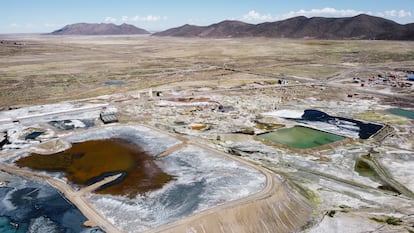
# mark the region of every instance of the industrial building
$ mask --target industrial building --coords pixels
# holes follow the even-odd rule
[[[100,118],[104,124],[106,124],[118,122],[118,118],[116,117],[115,112],[101,112],[100,114]]]

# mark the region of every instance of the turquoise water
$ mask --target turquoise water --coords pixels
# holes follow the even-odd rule
[[[405,109],[393,108],[394,109],[389,109],[388,112],[390,112],[392,114],[405,117],[412,119],[414,119],[414,111],[406,110]]]
[[[8,218],[4,216],[0,216],[0,232],[3,233],[25,233],[27,230],[27,224],[21,224],[16,228],[11,224],[11,220]]]
[[[272,132],[259,135],[258,137],[274,142],[275,142],[292,147],[300,149],[306,149],[331,143],[337,141],[343,140],[345,137],[305,127],[299,126],[294,126],[296,127],[282,129]]]

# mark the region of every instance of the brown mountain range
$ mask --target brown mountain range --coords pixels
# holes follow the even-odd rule
[[[111,23],[110,24],[102,23],[98,24],[80,23],[68,25],[62,28],[51,33],[53,35],[120,35],[143,34],[151,34],[147,31],[129,24],[116,25]]]
[[[308,18],[303,16],[296,17],[280,21],[257,24],[249,24],[238,21],[225,21],[207,26],[201,26],[187,25],[152,34],[158,36],[191,37],[208,37],[217,38],[240,37],[259,37],[282,38],[299,38],[322,39],[364,39],[387,40],[414,40],[414,23],[402,25],[387,19],[362,14],[354,17],[333,18],[317,17]]]

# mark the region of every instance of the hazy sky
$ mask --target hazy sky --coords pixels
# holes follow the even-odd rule
[[[172,0],[46,0],[1,0],[0,5],[0,33],[19,33],[48,32],[58,29],[67,24],[82,22],[93,23],[113,23],[117,24],[128,23],[152,31],[157,31],[186,24],[207,25],[228,19],[245,21],[251,23],[258,23],[266,21],[275,21],[295,16],[302,15],[310,17],[315,16],[337,17],[352,16],[363,13],[384,17],[403,24],[414,22],[414,0],[286,0]]]

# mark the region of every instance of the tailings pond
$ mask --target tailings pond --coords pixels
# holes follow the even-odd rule
[[[123,177],[97,191],[86,196],[93,206],[106,218],[117,227],[126,232],[141,232],[182,218],[207,209],[260,192],[266,186],[266,177],[261,172],[250,166],[236,161],[224,155],[214,151],[189,144],[172,153],[162,157],[157,156],[167,150],[183,142],[174,137],[143,126],[109,126],[87,130],[70,136],[65,139],[72,146],[63,152],[47,155],[24,153],[20,152],[7,158],[6,163],[16,163],[25,169],[43,173],[54,177],[66,180],[75,188],[87,185],[102,179],[106,176],[121,172]]]
[[[288,110],[277,110],[266,114],[270,116],[274,116],[297,122],[304,125],[327,132],[333,133],[347,137],[364,139],[368,139],[384,127],[379,124],[337,116],[332,116],[322,111],[309,109],[304,111]]]
[[[70,233],[75,232],[93,233],[104,232],[95,228],[87,228],[83,227],[83,223],[88,219],[72,204],[67,201],[57,190],[47,184],[42,183],[25,179],[12,175],[6,173],[0,172],[0,181],[2,181],[0,188],[0,232],[5,233],[14,233],[37,232],[51,233],[64,232]]]
[[[414,111],[407,110],[403,109],[396,108],[392,109],[387,110],[392,114],[405,117],[407,118],[414,119]]]
[[[161,170],[154,161],[155,157],[150,155],[134,144],[124,139],[104,139],[75,143],[68,150],[50,155],[32,154],[16,161],[16,164],[21,167],[27,167],[38,170],[64,172],[68,180],[76,184],[85,186],[96,182],[102,179],[106,176],[120,173],[125,174],[115,182],[111,184],[107,184],[104,188],[99,189],[98,193],[117,195],[124,195],[133,197],[140,193],[144,193],[148,191],[161,188],[166,183],[173,178]]]
[[[299,126],[295,126],[291,128],[286,128],[280,129],[276,131],[262,134],[257,137],[274,142],[289,146],[294,148],[301,149],[307,149],[327,144],[338,141],[343,140],[345,137],[305,127]]]

